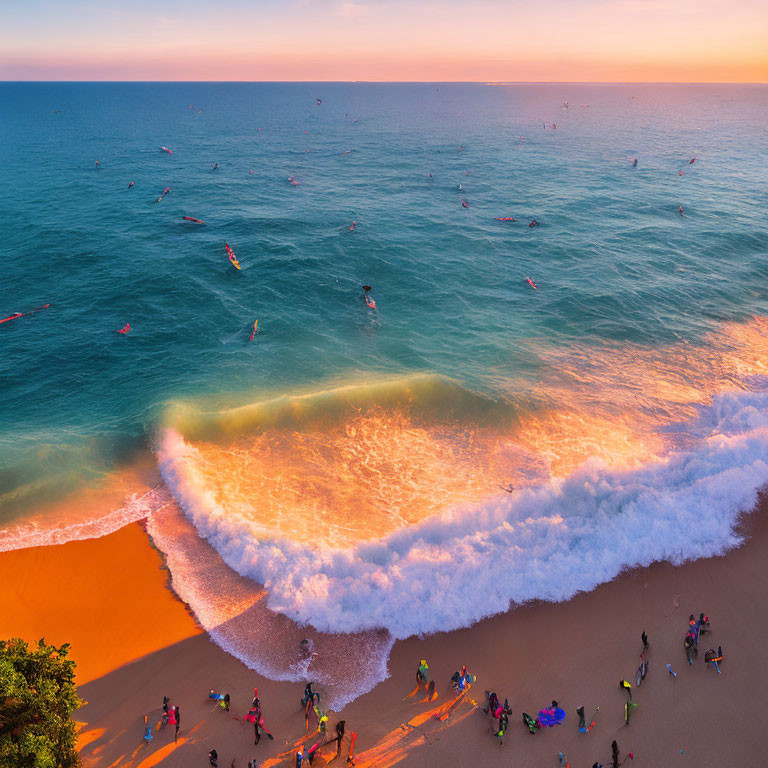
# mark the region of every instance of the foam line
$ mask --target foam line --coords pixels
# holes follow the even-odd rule
[[[77,540],[98,538],[108,535],[129,524],[146,518],[153,512],[172,502],[173,498],[165,485],[161,484],[144,494],[129,498],[124,506],[97,518],[64,525],[53,520],[48,524],[38,522],[22,524],[0,531],[0,552],[33,547],[57,545]]]
[[[173,589],[189,607],[214,642],[259,674],[277,680],[305,681],[311,679],[322,688],[324,706],[337,710],[387,677],[387,661],[393,640],[385,631],[371,631],[342,635],[323,635],[309,627],[303,627],[266,607],[266,592],[261,585],[240,575],[226,565],[174,503],[152,514],[148,521],[147,529],[155,544],[165,555],[172,578]],[[306,638],[312,642],[312,656],[302,653],[301,641]]]

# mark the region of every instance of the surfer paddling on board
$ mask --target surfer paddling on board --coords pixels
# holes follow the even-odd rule
[[[4,323],[23,317],[31,315],[42,310],[50,307],[50,304],[46,304],[25,312],[16,312],[4,318],[0,318],[0,324]]]
[[[366,304],[369,308],[374,310],[376,309],[376,305],[375,301],[372,296],[368,295],[372,288],[370,285],[364,285],[362,286],[364,293],[364,299]]]

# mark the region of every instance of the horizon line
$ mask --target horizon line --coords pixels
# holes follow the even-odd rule
[[[538,85],[551,84],[574,85],[768,85],[768,81],[697,81],[675,80],[647,81],[638,80],[618,81],[592,80],[419,80],[253,80],[90,80],[83,79],[71,80],[10,80],[0,79],[0,84],[50,84],[54,83],[71,84],[79,83],[88,84],[96,83],[113,84],[147,84],[154,83],[177,84],[350,84],[378,84],[399,85],[414,84],[431,85],[435,84],[444,85],[472,84],[479,85]]]

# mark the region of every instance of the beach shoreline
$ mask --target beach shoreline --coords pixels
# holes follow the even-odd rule
[[[396,642],[389,658],[389,678],[329,718],[330,729],[342,717],[358,735],[356,765],[462,765],[514,755],[516,766],[554,765],[561,750],[573,766],[589,766],[610,756],[610,741],[616,737],[623,752],[633,751],[638,765],[661,766],[692,759],[698,766],[755,765],[764,751],[747,707],[760,701],[768,666],[759,646],[768,621],[755,604],[768,585],[768,505],[762,496],[756,510],[742,518],[745,545],[729,553],[676,566],[665,562],[624,572],[615,580],[563,603],[534,602],[482,621],[466,629]],[[258,676],[210,641],[171,590],[161,557],[140,525],[133,523],[103,538],[0,554],[0,577],[15,578],[19,588],[3,595],[1,635],[71,643],[81,697],[87,702],[75,716],[81,724],[81,756],[87,768],[206,765],[208,749],[217,748],[222,764],[244,767],[253,757],[270,765],[294,765],[288,752],[304,734],[300,682],[277,682]],[[624,725],[621,677],[634,681],[644,629],[650,637],[649,675],[634,695],[638,705],[630,726]],[[449,701],[448,679],[464,663],[478,679],[466,700],[442,724],[428,713]],[[490,721],[480,711],[486,689],[509,698],[513,713],[502,747],[492,733]],[[143,716],[157,724],[164,694],[181,707],[183,718],[176,744],[171,730],[155,731],[150,746],[143,746]],[[681,648],[689,614],[708,613],[713,631],[702,638],[698,660],[689,668]],[[555,698],[568,714],[564,725],[530,736],[520,719],[523,711],[535,714]],[[412,688],[418,659],[427,658],[440,697],[432,706],[403,698]],[[277,737],[254,747],[252,727],[243,721],[255,686],[259,689],[266,725]],[[588,717],[600,705],[596,728],[586,736],[578,733],[575,708],[584,705]],[[721,676],[703,663],[704,650],[722,643],[725,655]],[[206,697],[210,688],[231,693],[232,711],[222,712]],[[668,662],[679,675],[673,681],[665,671]],[[334,748],[325,749],[320,763],[336,754]]]

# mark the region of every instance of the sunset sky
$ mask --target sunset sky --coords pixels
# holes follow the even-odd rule
[[[727,4],[719,0],[470,0],[222,0],[218,3],[183,0],[113,2],[109,0],[4,0],[0,9],[0,80],[161,80],[598,81],[768,82],[768,1],[744,0]]]

